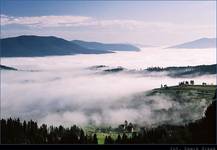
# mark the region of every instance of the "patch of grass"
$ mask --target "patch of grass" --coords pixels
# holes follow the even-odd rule
[[[111,136],[112,139],[116,140],[118,136],[118,134],[122,134],[120,133],[115,132],[107,133],[98,132],[97,135],[99,145],[100,144],[104,144],[105,137],[107,136]]]
[[[108,135],[105,133],[97,133],[98,144],[104,144],[105,137]]]

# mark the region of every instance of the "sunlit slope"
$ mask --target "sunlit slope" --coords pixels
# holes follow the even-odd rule
[[[186,85],[184,86],[173,86],[160,88],[154,89],[149,93],[149,95],[153,95],[162,93],[173,97],[178,99],[179,98],[180,98],[185,101],[190,98],[197,99],[206,98],[208,100],[212,100],[213,97],[216,89],[216,85]],[[185,99],[186,97],[187,99]]]
[[[184,123],[188,123],[201,118],[203,116],[206,109],[211,103],[213,100],[216,88],[216,85],[186,85],[184,86],[177,86],[165,87],[152,90],[148,95],[164,95],[171,98],[174,102],[178,102],[179,104],[176,108],[172,108],[166,111],[165,112],[169,115],[174,115],[170,113],[177,112],[176,110],[180,107],[179,111],[180,115],[179,117],[183,118]]]

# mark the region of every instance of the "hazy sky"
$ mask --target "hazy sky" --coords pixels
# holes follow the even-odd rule
[[[84,1],[59,1],[51,0],[43,1],[23,0],[15,1],[1,0],[1,24],[2,38],[5,37],[27,34],[44,35],[52,35],[61,37],[69,40],[78,39],[92,41],[115,42],[123,42],[136,43],[150,45],[170,45],[203,37],[215,37],[216,33],[216,1],[176,1],[172,2],[166,1],[159,1],[155,2],[147,1]]]

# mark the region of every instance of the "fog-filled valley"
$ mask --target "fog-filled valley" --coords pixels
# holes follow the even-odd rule
[[[112,68],[120,66],[127,69],[140,70],[150,67],[189,66],[216,64],[216,52],[214,48],[204,49],[165,49],[161,47],[146,47],[137,52],[119,52],[104,54],[81,54],[69,56],[30,57],[26,58],[22,57],[16,58],[1,58],[1,64],[15,68],[19,70],[1,70],[1,115],[3,118],[12,117],[17,117],[28,120],[32,119],[39,122],[57,126],[59,125],[70,126],[74,124],[85,126],[92,124],[98,126],[115,126],[127,120],[142,126],[147,125],[161,124],[164,122],[175,124],[185,123],[185,120],[195,120],[201,118],[207,106],[206,100],[202,99],[196,103],[188,102],[179,102],[163,94],[155,96],[147,96],[146,92],[155,88],[159,88],[163,84],[170,86],[176,85],[180,82],[186,80],[194,80],[195,84],[201,84],[205,82],[208,84],[216,84],[216,75],[206,75],[194,77],[183,78],[177,77],[175,78],[167,76],[163,73],[159,75],[152,74],[148,76],[141,73],[134,73],[126,72],[101,74],[100,70],[89,69],[92,67],[102,65]]]

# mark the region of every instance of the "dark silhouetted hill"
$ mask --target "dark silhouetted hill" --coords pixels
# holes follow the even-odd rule
[[[63,39],[52,36],[19,36],[17,37],[16,37],[1,39],[1,56],[4,57],[27,57],[48,56],[63,55],[84,54],[96,54],[107,53],[111,53],[111,52],[103,50],[90,49],[83,47],[79,45]]]

